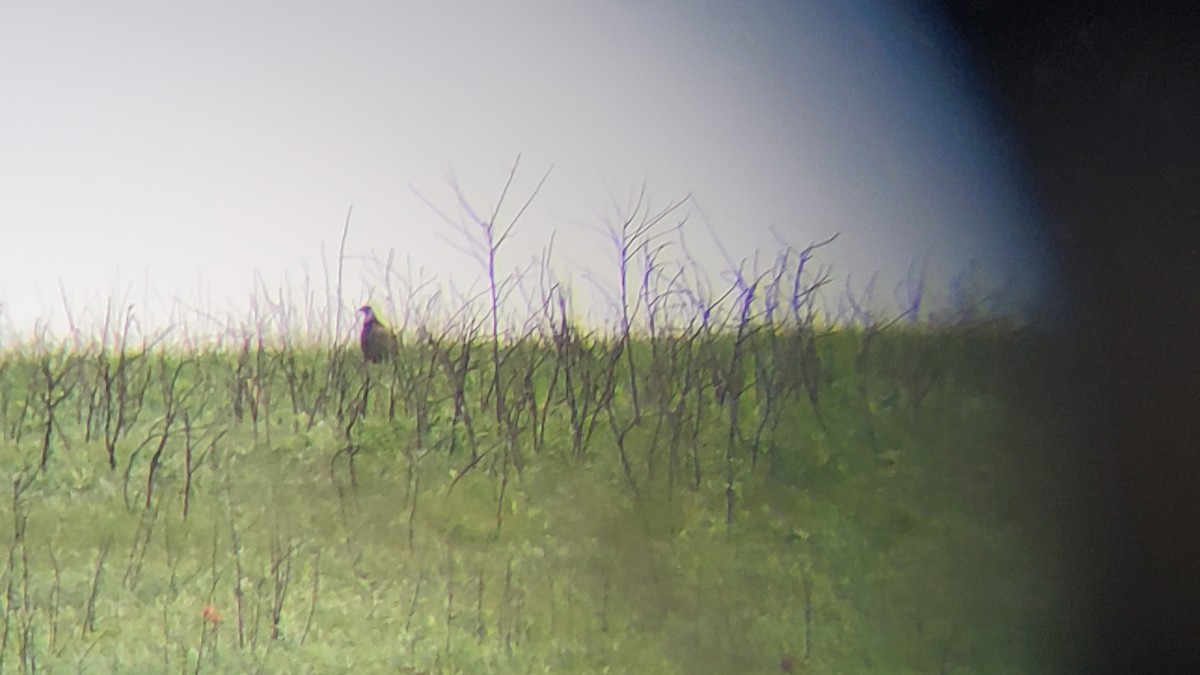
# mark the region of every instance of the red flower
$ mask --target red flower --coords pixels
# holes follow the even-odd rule
[[[221,622],[221,617],[216,608],[213,605],[209,604],[204,606],[202,613],[203,617],[208,621],[214,624]]]

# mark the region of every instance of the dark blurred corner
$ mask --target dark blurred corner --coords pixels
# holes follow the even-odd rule
[[[1081,547],[1081,570],[1094,596],[1094,639],[1086,668],[1109,672],[1200,672],[1200,316],[1200,132],[1200,10],[1182,3],[1015,3],[998,0],[939,2],[945,27],[961,40],[1007,139],[1016,145],[1043,213],[1078,321],[1073,339],[1096,377],[1081,377],[1073,395],[1095,402],[1083,424],[1096,431],[1097,445],[1073,461],[1096,464],[1099,478],[1088,485],[1092,532]]]

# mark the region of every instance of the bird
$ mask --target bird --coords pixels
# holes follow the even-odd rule
[[[365,360],[372,363],[380,363],[385,357],[396,354],[397,349],[397,338],[378,318],[370,305],[365,305],[358,310],[364,315],[360,341],[362,352]]]

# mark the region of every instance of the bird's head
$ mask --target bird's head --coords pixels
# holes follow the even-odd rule
[[[368,305],[363,305],[358,311],[363,314],[365,324],[366,323],[371,323],[375,321],[375,316],[372,308]]]

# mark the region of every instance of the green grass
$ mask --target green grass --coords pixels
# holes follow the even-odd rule
[[[478,344],[466,391],[480,461],[472,467],[468,431],[454,419],[451,377],[430,356],[455,345],[407,345],[395,366],[364,368],[354,355],[312,350],[144,354],[124,363],[128,390],[147,384],[135,418],[115,444],[116,470],[109,468],[103,435],[115,423],[117,376],[106,400],[102,374],[118,372],[117,356],[28,350],[8,353],[0,371],[0,464],[9,480],[0,506],[3,672],[513,672],[753,673],[794,672],[1053,672],[1076,664],[1085,627],[1072,605],[1076,501],[1062,486],[1075,470],[1076,432],[1050,392],[1064,372],[1050,348],[1033,338],[1008,332],[883,333],[863,359],[859,332],[819,336],[821,426],[802,387],[780,388],[768,413],[755,362],[787,382],[800,377],[795,360],[764,336],[756,336],[744,361],[745,392],[736,405],[742,439],[728,450],[731,405],[716,403],[710,374],[729,366],[732,339],[699,340],[690,356],[652,370],[653,350],[647,341],[632,345],[644,415],[635,420],[626,360],[617,367],[613,411],[626,433],[627,475],[608,421],[602,414],[581,453],[574,453],[564,380],[556,381],[540,441],[528,415],[497,423],[487,343]],[[501,372],[507,409],[519,408],[521,385],[542,405],[555,375],[553,350],[524,342],[513,347]],[[689,372],[697,376],[681,429],[673,431],[653,402],[672,403]],[[54,409],[47,466],[41,471],[47,391],[44,368],[65,374],[49,394],[66,394]],[[145,507],[151,459],[163,433],[175,369],[173,418]],[[367,415],[348,426],[363,377],[373,380]],[[755,451],[748,439],[764,414],[776,415]],[[193,462],[188,514],[183,513],[188,445]],[[212,623],[202,613],[210,604],[222,618]]]

